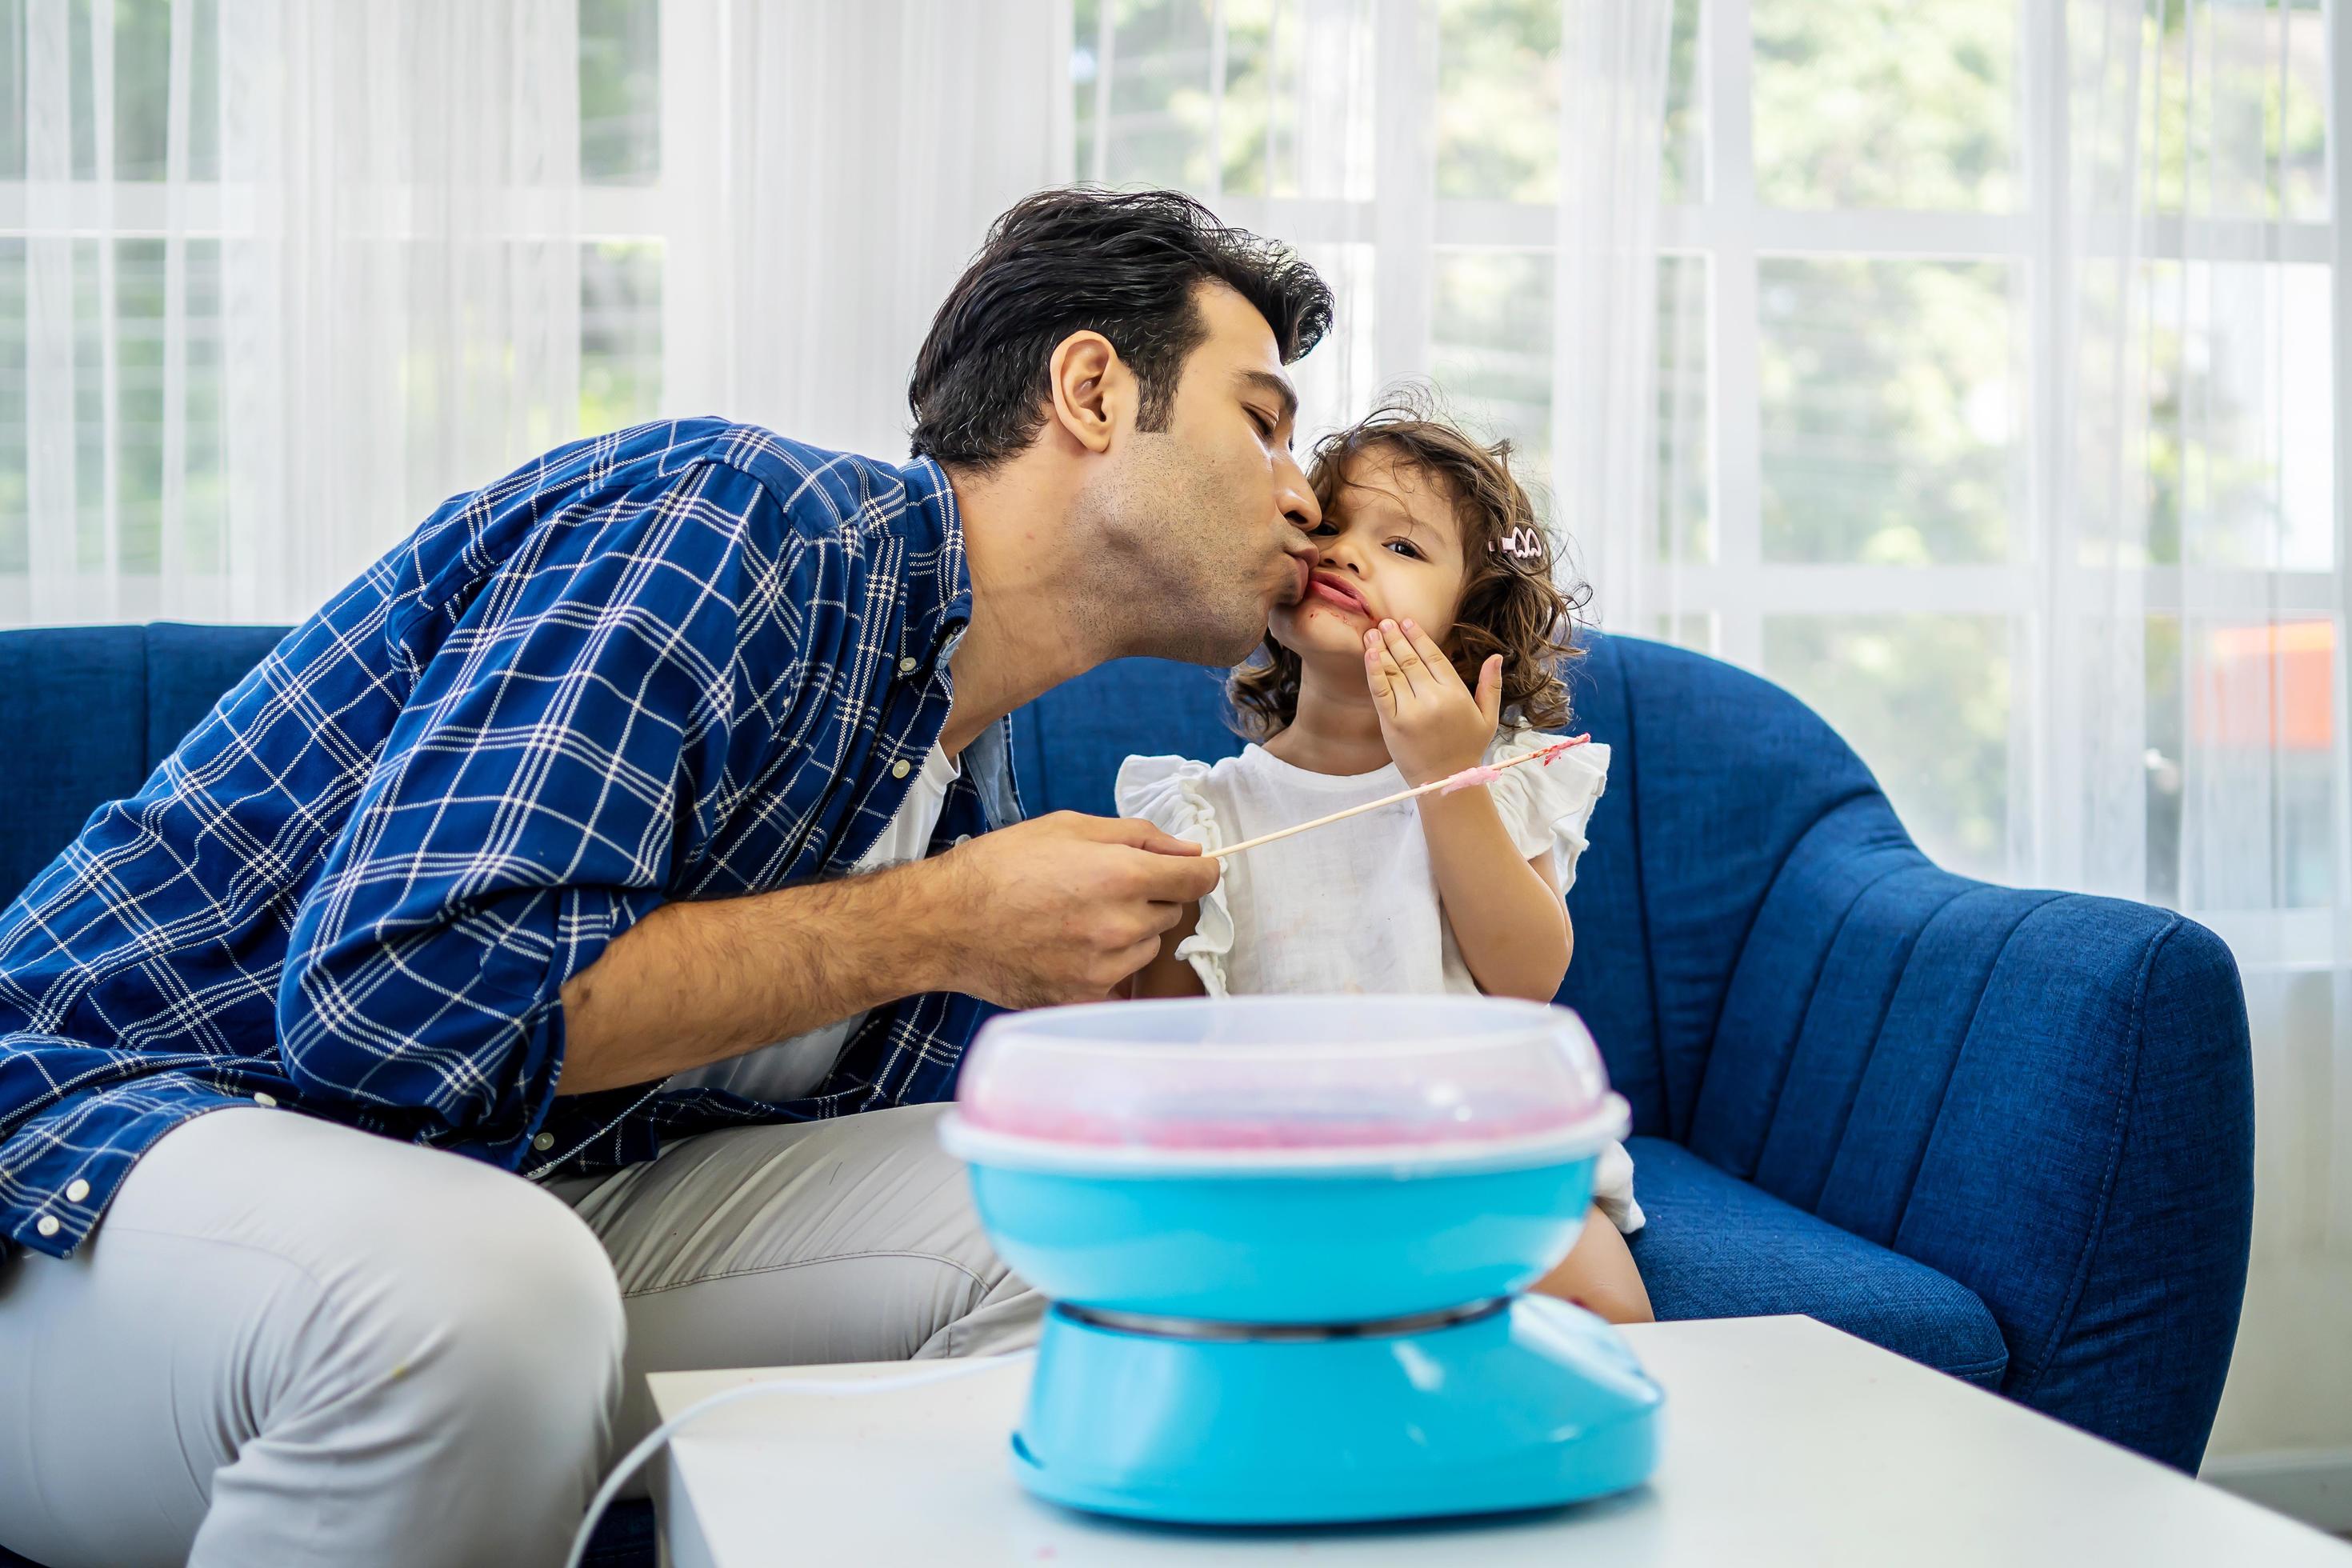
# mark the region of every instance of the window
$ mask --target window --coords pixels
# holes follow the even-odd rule
[[[2179,0],[2147,0],[2139,101],[2153,201],[2132,308],[2147,313],[2147,559],[2117,563],[2086,539],[2076,561],[2053,561],[2060,315],[2035,218],[2067,155],[2069,129],[2036,105],[2070,104],[2064,6],[1993,0],[1675,0],[1665,107],[1656,344],[1658,560],[1675,574],[1675,612],[1633,630],[1700,647],[1779,679],[1823,714],[1870,763],[1923,847],[1953,869],[2008,881],[2035,878],[2053,765],[2051,615],[2083,570],[2124,567],[2145,637],[2146,895],[2203,909],[2326,904],[2334,889],[2338,632],[2325,21],[2316,0],[2250,0],[2190,18]],[[1553,453],[1552,389],[1566,342],[1554,308],[1563,6],[1545,0],[1077,0],[1073,79],[1076,167],[1107,183],[1178,181],[1238,222],[1346,258],[1339,341],[1301,367],[1309,423],[1340,423],[1393,378],[1429,376],[1457,416],[1515,442],[1539,480]],[[2227,713],[2260,715],[2273,863],[2242,874],[2182,856],[2182,794],[2226,790]],[[2190,95],[2222,91],[2261,115],[2258,156],[2189,135]],[[2248,362],[2215,345],[2263,312],[2296,324],[2280,354]],[[2198,516],[2193,552],[2181,551],[2183,505]]]
[[[658,203],[644,198],[662,179],[660,0],[579,0],[580,166],[589,222],[600,232],[582,240],[580,321],[581,387],[579,428],[590,436],[650,419],[661,408],[664,257]]]
[[[226,614],[249,588],[250,561],[233,568],[228,467],[232,293],[225,253],[250,221],[251,190],[224,162],[226,53],[236,27],[255,21],[216,0],[0,0],[0,621],[138,619],[170,611]],[[551,268],[550,277],[576,278],[577,429],[592,434],[651,416],[662,405],[665,363],[662,15],[659,0],[578,0],[578,266]],[[572,423],[545,416],[517,430],[516,439],[544,446]],[[425,313],[444,306],[424,268],[409,301]],[[428,388],[408,386],[414,416],[434,418]],[[270,311],[248,298],[248,324]]]

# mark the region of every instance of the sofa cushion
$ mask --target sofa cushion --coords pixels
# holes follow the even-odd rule
[[[136,792],[146,773],[146,686],[142,630],[136,626],[0,631],[0,734],[6,738],[6,755],[0,764],[0,903],[12,898],[74,838],[96,806]]]
[[[2008,1349],[1990,1311],[1976,1294],[1935,1269],[1853,1236],[1714,1167],[1685,1148],[1657,1138],[1635,1137],[1628,1144],[1635,1163],[1635,1189],[1649,1224],[1630,1239],[1633,1257],[1660,1321],[1801,1313],[1975,1384],[1997,1388],[2008,1362]]]
[[[254,668],[288,633],[285,626],[205,626],[157,622],[146,627],[148,697],[146,735],[146,768],[151,772],[212,709],[220,698]]]
[[[1107,816],[1116,815],[1113,784],[1118,767],[1130,754],[1176,754],[1210,763],[1239,752],[1244,742],[1223,721],[1223,670],[1143,658],[1108,662],[1038,697],[1014,715],[1014,769],[1025,808],[1033,816],[1064,809]]]

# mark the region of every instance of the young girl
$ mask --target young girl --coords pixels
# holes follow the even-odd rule
[[[1228,693],[1253,745],[1213,766],[1173,756],[1129,758],[1117,781],[1118,809],[1212,849],[1487,763],[1538,751],[1569,719],[1560,676],[1574,604],[1553,583],[1551,552],[1501,447],[1489,451],[1454,428],[1393,405],[1318,445],[1308,474],[1322,511],[1310,592],[1297,605],[1276,611],[1264,649],[1234,674]],[[1139,996],[1302,992],[1464,992],[1551,1000],[1570,963],[1573,936],[1562,901],[1607,773],[1608,748],[1595,742],[1502,773],[1490,785],[1423,796],[1244,852],[1226,862],[1219,887],[1181,919],[1132,989]],[[1618,1321],[1648,1320],[1649,1301],[1622,1236],[1642,1226],[1626,1152],[1613,1143],[1598,1164],[1594,1212],[1572,1253],[1538,1286]]]

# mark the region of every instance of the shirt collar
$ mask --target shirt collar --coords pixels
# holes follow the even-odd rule
[[[971,616],[972,596],[960,510],[948,475],[939,463],[928,458],[916,459],[900,468],[908,502],[899,521],[908,552],[907,620],[908,647],[923,650],[943,668]]]
[[[929,649],[934,671],[931,689],[953,698],[950,662],[970,623],[972,598],[960,510],[947,472],[933,459],[920,458],[901,468],[909,503],[901,517],[911,562],[936,563],[911,569],[908,574],[907,645]],[[989,827],[1000,827],[1020,820],[1023,814],[1011,765],[1012,722],[1009,715],[984,728],[958,760],[981,799]]]

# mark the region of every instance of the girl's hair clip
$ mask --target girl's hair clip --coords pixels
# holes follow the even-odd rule
[[[1510,530],[1500,542],[1489,541],[1487,548],[1491,551],[1499,548],[1514,559],[1524,562],[1540,562],[1546,552],[1539,533],[1533,528]]]

